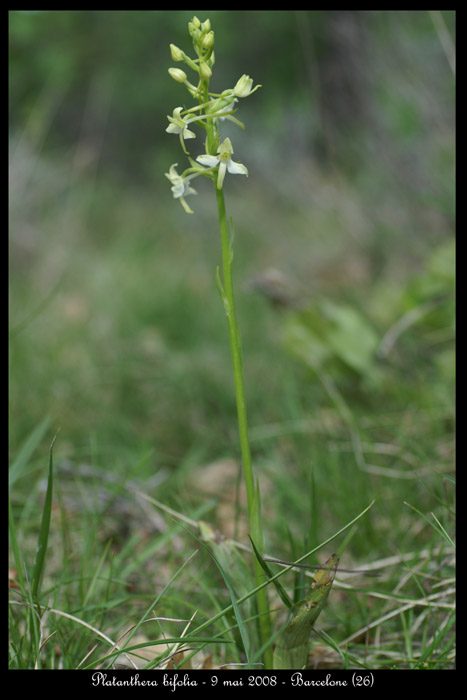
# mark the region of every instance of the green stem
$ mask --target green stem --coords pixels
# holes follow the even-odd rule
[[[237,409],[238,427],[247,500],[248,512],[251,536],[260,553],[263,554],[263,540],[260,509],[259,492],[255,487],[248,433],[247,415],[243,377],[240,334],[236,317],[231,269],[232,261],[232,250],[226,214],[223,190],[215,188],[221,236],[223,280],[223,287],[218,277],[218,282],[223,301],[228,323],[230,347],[232,360]],[[271,626],[266,588],[261,588],[257,593],[257,601],[261,639],[262,645],[267,645],[271,637]],[[255,580],[258,587],[266,580],[264,572],[258,560],[255,556],[253,560]],[[264,662],[267,669],[272,668],[272,650],[269,646],[264,653]]]
[[[224,296],[225,309],[228,323],[230,346],[232,359],[237,407],[238,425],[248,503],[248,511],[250,519],[253,519],[253,497],[255,492],[250,447],[249,442],[242,365],[240,340],[236,317],[231,269],[231,250],[223,191],[216,188],[216,195],[221,235]]]

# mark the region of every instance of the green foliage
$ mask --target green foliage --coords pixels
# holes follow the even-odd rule
[[[341,369],[353,370],[357,375],[369,375],[375,371],[374,362],[379,339],[375,330],[372,326],[358,310],[348,306],[324,299],[304,310],[291,316],[284,325],[284,342],[287,348],[312,369],[327,368],[339,373],[339,365],[336,367],[336,361],[340,362]]]

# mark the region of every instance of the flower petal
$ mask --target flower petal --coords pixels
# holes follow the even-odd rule
[[[176,124],[172,123],[166,128],[166,132],[168,133],[172,133],[176,134],[180,133],[180,127],[175,125]]]
[[[201,164],[209,167],[213,167],[217,166],[218,162],[219,162],[217,157],[211,155],[205,154],[197,157],[196,160],[201,163]]]
[[[227,165],[227,169],[229,173],[234,174],[243,174],[248,176],[248,169],[243,164],[234,162],[235,161],[230,160]]]

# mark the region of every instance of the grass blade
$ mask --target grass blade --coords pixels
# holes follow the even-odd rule
[[[39,423],[26,439],[14,460],[13,461],[9,470],[9,487],[12,488],[16,481],[22,476],[32,454],[45,433],[50,424],[51,420],[51,417],[47,417]]]
[[[11,503],[10,497],[8,500],[9,512],[9,532],[17,573],[19,585],[22,592],[24,593],[24,581],[22,563],[21,559],[21,555],[18,543],[16,536],[16,532]]]
[[[273,573],[267,565],[265,561],[257,549],[252,538],[250,536],[250,540],[256,557],[261,566],[265,572],[269,579],[271,579],[275,587],[278,594],[285,605],[290,609],[293,607],[293,602],[288,595],[278,580],[273,580]]]
[[[36,600],[40,589],[40,585],[43,577],[45,558],[47,547],[51,515],[53,487],[53,449],[56,438],[55,434],[50,448],[48,478],[47,488],[43,510],[39,535],[32,577],[31,593],[33,598]]]
[[[436,516],[432,512],[431,514],[435,523],[431,522],[423,513],[409,503],[404,500],[404,504],[411,508],[413,510],[427,522],[439,535],[447,541],[449,545],[455,549],[456,547],[455,543],[440,522]]]

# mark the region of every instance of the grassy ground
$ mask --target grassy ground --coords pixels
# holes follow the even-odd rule
[[[114,646],[143,644],[140,654],[152,666],[176,651],[175,665],[214,667],[257,661],[254,653],[245,653],[235,616],[215,616],[231,602],[225,582],[199,541],[198,521],[207,521],[241,545],[247,542],[226,324],[213,277],[220,253],[213,204],[208,194],[196,197],[196,215],[188,218],[164,190],[134,191],[60,160],[47,160],[24,139],[12,143],[11,215],[10,486],[13,520],[24,580],[12,555],[10,567],[10,667],[73,668],[131,664]],[[267,553],[289,561],[323,542],[374,501],[372,509],[362,518],[341,562],[341,568],[370,570],[378,576],[339,574],[320,622],[309,665],[348,668],[452,668],[454,663],[453,274],[450,226],[437,206],[421,211],[403,202],[391,232],[380,208],[390,210],[395,191],[375,204],[370,182],[356,182],[316,172],[306,163],[283,186],[251,177],[247,188],[228,182],[227,205],[236,221],[235,275],[254,463],[262,488]],[[54,490],[50,531],[40,595],[43,616],[31,618],[30,580],[46,490],[50,442],[59,428],[54,450]],[[281,582],[299,597],[310,581],[303,575],[288,573]],[[279,279],[270,268],[280,269],[288,303],[274,305]],[[322,563],[338,545],[329,543],[312,563]],[[241,567],[235,585],[238,596],[249,581]],[[161,646],[165,638],[180,640],[177,648]],[[245,618],[250,614],[248,601],[240,607]],[[424,229],[424,235],[407,236],[405,232]],[[285,619],[279,610],[275,628]]]

